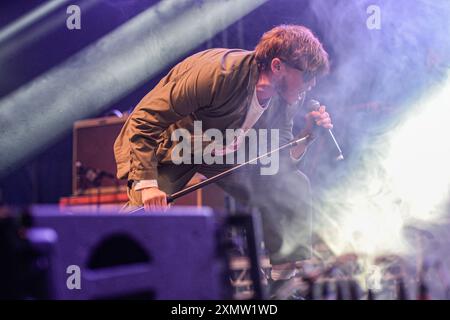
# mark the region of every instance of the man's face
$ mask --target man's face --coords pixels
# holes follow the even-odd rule
[[[316,81],[315,77],[309,78],[304,76],[303,72],[287,62],[278,59],[279,63],[274,65],[278,73],[275,82],[276,92],[289,104],[293,104],[297,102],[302,94],[312,89],[316,85]],[[280,67],[280,69],[278,69],[278,64]]]

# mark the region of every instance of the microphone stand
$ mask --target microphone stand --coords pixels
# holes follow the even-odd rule
[[[243,163],[235,166],[227,170],[209,178],[191,186],[186,188],[167,196],[167,203],[172,203],[176,199],[208,185],[230,174],[244,166],[245,166],[269,155],[273,153],[278,152],[288,147],[293,146],[308,139],[311,135],[307,135],[301,138],[296,138],[280,147],[270,151],[253,159]],[[135,213],[144,210],[143,206],[129,212],[130,213]]]

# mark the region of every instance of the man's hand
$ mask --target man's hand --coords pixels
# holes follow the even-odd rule
[[[312,129],[315,123],[315,125],[323,127],[327,129],[332,129],[333,127],[332,122],[330,116],[326,111],[326,107],[321,105],[317,111],[312,111],[306,114],[305,118],[306,118],[307,125],[306,125],[309,130],[313,130]]]
[[[327,129],[332,129],[333,127],[330,116],[326,111],[326,106],[321,106],[317,111],[311,111],[305,115],[306,122],[306,126],[302,131],[297,138],[305,137],[306,135],[310,136],[307,141],[298,144],[291,148],[291,156],[295,159],[300,159],[305,152],[308,145],[314,138],[313,130],[315,126],[319,126],[323,127]]]
[[[142,194],[142,203],[143,201],[145,211],[153,211],[159,209],[167,210],[168,207],[167,202],[167,194],[156,187],[149,187],[151,188],[146,188],[141,190]]]

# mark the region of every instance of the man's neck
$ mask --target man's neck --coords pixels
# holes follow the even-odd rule
[[[259,74],[259,77],[256,86],[256,93],[258,101],[262,106],[266,105],[270,100],[276,93],[273,86],[270,75],[267,72],[263,71]]]

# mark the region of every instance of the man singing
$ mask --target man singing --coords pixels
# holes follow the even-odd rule
[[[126,209],[142,206],[148,211],[167,207],[166,196],[182,189],[195,173],[210,177],[230,168],[231,164],[209,164],[202,163],[174,164],[172,158],[177,142],[170,138],[176,129],[185,129],[194,134],[194,121],[200,121],[204,130],[214,128],[223,132],[227,129],[242,129],[243,133],[250,130],[277,129],[279,146],[293,139],[293,118],[306,92],[316,85],[316,78],[325,75],[329,69],[328,55],[320,42],[308,28],[296,25],[280,25],[263,34],[254,51],[234,49],[211,49],[192,55],[175,66],[138,104],[126,122],[115,143],[114,148],[118,171],[117,178],[127,178],[129,202]],[[274,174],[263,175],[257,166],[248,166],[220,180],[217,184],[243,204],[257,207],[261,213],[265,245],[273,265],[272,276],[274,280],[290,278],[295,270],[294,262],[310,258],[311,194],[308,178],[296,168],[296,164],[303,155],[311,139],[312,127],[317,126],[332,128],[331,120],[323,105],[317,110],[305,113],[306,125],[300,134],[311,138],[291,148],[288,152],[280,152],[278,171]],[[224,154],[238,151],[241,145],[237,142],[232,146],[225,146]]]

